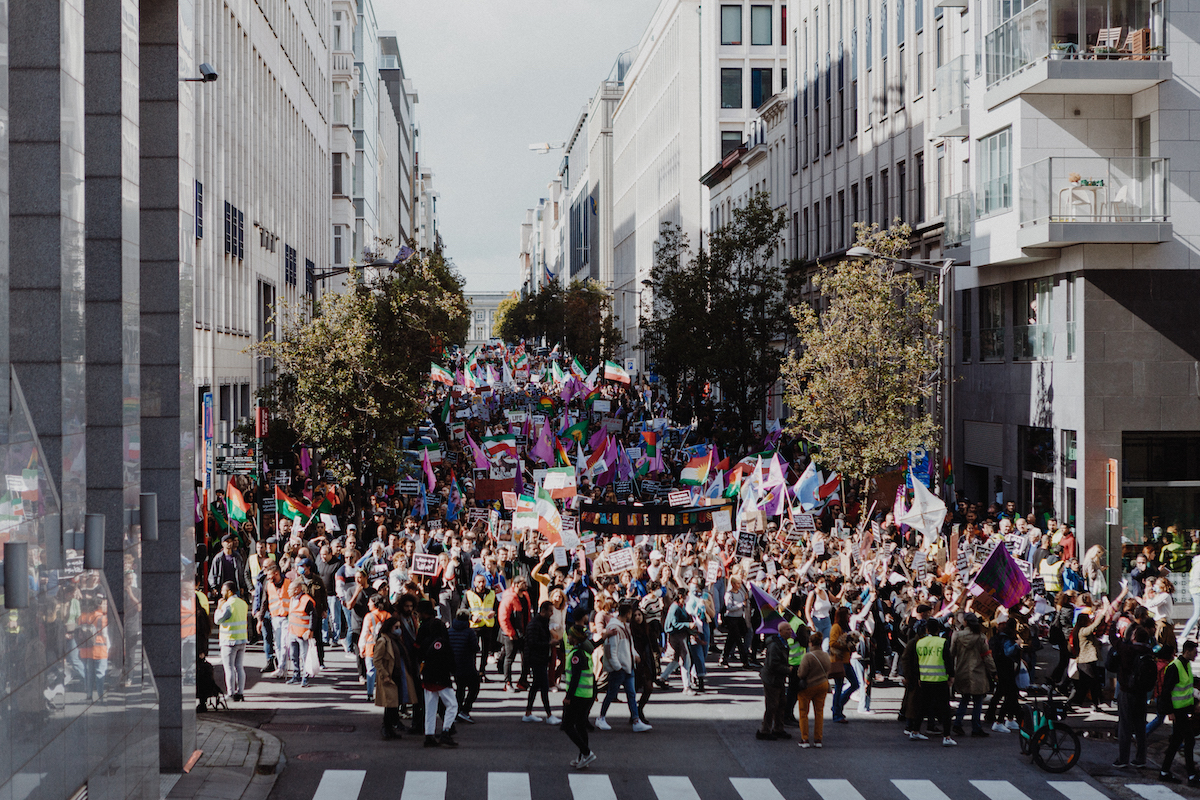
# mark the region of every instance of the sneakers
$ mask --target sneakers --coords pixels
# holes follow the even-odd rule
[[[802,749],[809,749],[812,745],[807,741],[801,741],[798,746]]]
[[[1020,727],[1019,723],[1015,720],[1010,720],[1005,723],[1005,726],[1011,731],[1017,731]]]
[[[577,769],[584,769],[596,761],[597,757],[594,752],[589,752],[588,754],[578,759],[575,765]]]
[[[1112,763],[1112,767],[1116,769],[1126,769],[1130,766],[1128,762],[1120,761],[1119,760]]]
[[[451,747],[458,747],[458,742],[453,739],[451,735],[447,733],[443,733],[440,738],[439,743],[444,746]]]
[[[428,748],[431,747],[439,747],[439,742],[435,737],[431,735],[426,735],[423,746]]]
[[[757,731],[754,737],[758,740],[774,741],[777,738],[776,735],[769,732]]]
[[[952,728],[952,734],[961,736],[965,735],[965,731],[962,725],[954,725]]]
[[[632,724],[632,728],[633,732],[638,733],[652,730],[652,726],[645,722],[639,719]]]
[[[463,712],[459,712],[456,718],[458,721],[462,721],[469,724],[474,724],[474,720],[470,716],[468,713]]]
[[[942,740],[942,746],[945,747],[957,746],[957,742],[953,739],[948,736],[944,736]]]
[[[1164,772],[1160,771],[1157,778],[1162,782],[1176,784],[1181,782],[1179,778],[1168,772]]]
[[[910,731],[909,736],[910,740],[915,741],[919,741],[928,740],[929,737],[923,734],[918,731]]]
[[[546,717],[545,723],[549,725],[558,725],[562,723],[562,719],[552,714]]]
[[[595,726],[596,728],[602,731],[611,731],[611,726],[607,722],[604,716],[601,716],[596,719]]]
[[[303,677],[300,683],[300,684],[302,688],[307,688],[309,685],[309,681],[307,677]]]
[[[585,756],[584,753],[569,761],[569,765],[573,768],[578,768],[580,763]]]
[[[992,731],[999,733],[1008,733],[1011,731],[1007,726],[1000,722],[995,722],[992,726]]]
[[[531,714],[525,714],[522,718],[522,722],[529,723],[538,723],[542,721],[541,717]]]
[[[821,749],[823,746],[822,742],[813,742],[813,747],[817,749]]]

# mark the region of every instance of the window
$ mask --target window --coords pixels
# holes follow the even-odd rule
[[[801,228],[803,235],[802,247],[801,252],[803,258],[807,259],[810,257],[809,216],[809,211],[806,207],[803,211],[803,224]]]
[[[888,170],[885,169],[880,172],[879,179],[879,188],[882,207],[881,224],[885,229],[891,225],[890,187]]]
[[[721,68],[721,108],[742,108],[743,104],[742,69],[738,68]]]
[[[751,9],[751,45],[772,45],[772,24],[773,6],[753,5]]]
[[[850,206],[849,210],[850,216],[851,230],[853,230],[853,223],[859,220],[859,184],[855,183],[851,185],[850,194]],[[850,238],[853,239],[853,233]]]
[[[285,244],[285,274],[284,278],[287,285],[293,286],[297,285],[297,278],[298,280],[297,269],[298,265],[297,252],[294,248]]]
[[[315,293],[315,263],[307,258],[305,262],[306,267],[305,278],[305,294],[311,296]]]
[[[925,183],[924,157],[923,153],[918,153],[915,157],[915,163],[916,173],[915,177],[916,197],[916,204],[914,217],[914,221],[919,224],[925,222],[925,206],[926,200]]]
[[[787,7],[786,3],[780,6],[781,34],[781,40],[780,44],[783,46],[787,46],[788,42]],[[784,82],[786,85],[786,78]]]
[[[338,266],[343,265],[343,226],[339,225],[333,225],[333,265]]]
[[[946,175],[945,170],[945,143],[936,145],[936,202],[937,206],[936,213],[941,216],[944,212],[944,198],[947,186],[945,182]]]
[[[814,256],[818,257],[823,253],[822,244],[820,237],[821,231],[821,221],[820,204],[818,202],[813,204],[812,209],[813,228]]]
[[[335,51],[343,50],[343,31],[341,22],[343,17],[342,12],[334,12],[334,20],[332,49]]]
[[[773,95],[772,86],[772,70],[768,68],[753,68],[751,72],[751,80],[752,108],[759,108]]]
[[[919,32],[923,30],[924,24],[924,0],[915,0],[914,9],[914,22],[915,30]]]
[[[203,239],[203,184],[199,181],[195,181],[195,238],[199,239]]]
[[[906,207],[907,191],[907,163],[902,161],[897,163],[897,217],[903,221],[907,221],[907,211]]]
[[[916,59],[915,89],[914,96],[923,94],[924,84],[924,32],[918,31],[916,35],[917,46]]]
[[[788,87],[788,72],[786,67],[781,68],[780,91],[785,91]]]
[[[340,196],[344,194],[343,187],[343,154],[339,153],[332,153],[332,192],[334,196]]]
[[[236,210],[237,221],[236,228],[237,240],[236,259],[243,260],[245,255],[244,246],[244,213],[240,210]]]
[[[1052,284],[1048,277],[1015,282],[1014,287],[1013,321],[1014,343],[1014,358],[1022,360],[1042,360],[1053,358],[1053,337],[1050,325]]]
[[[972,302],[974,294],[973,290],[966,290],[962,292],[961,307],[961,363],[970,363],[972,359],[972,327],[973,323]]]
[[[837,249],[843,249],[846,247],[846,236],[847,224],[845,202],[845,191],[839,191],[837,195],[838,229],[838,234]]]
[[[1078,313],[1077,308],[1077,275],[1069,275],[1065,281],[1066,305],[1065,321],[1066,325],[1066,359],[1074,360],[1076,353],[1076,321]]]
[[[229,202],[225,202],[224,207],[225,214],[224,223],[224,250],[225,254],[229,254],[233,253],[233,236],[234,226],[233,207]]]
[[[742,45],[742,7],[738,5],[722,5],[721,10],[721,45]]]
[[[742,136],[740,132],[734,131],[722,131],[721,136],[721,156],[722,160],[731,153],[738,149],[742,142]]]
[[[897,14],[896,39],[897,45],[902,45],[905,40],[905,11],[904,0],[897,0]]]
[[[345,121],[344,116],[344,86],[341,82],[333,85],[332,94],[332,120],[333,124],[344,124]]]
[[[1067,479],[1073,479],[1078,477],[1077,431],[1069,430],[1065,429],[1061,431],[1062,437],[1062,449],[1063,477]]]
[[[832,201],[832,197],[827,196],[825,199],[825,237],[826,251],[832,251],[834,248],[833,225],[834,225]]]
[[[979,289],[979,319],[980,361],[987,362],[1004,361],[1004,353],[1003,286],[990,286]]]
[[[872,177],[867,177],[864,182],[865,200],[865,206],[863,215],[867,224],[869,225],[873,224],[875,220],[874,213],[874,187]]]
[[[994,134],[980,139],[978,143],[979,178],[978,185],[980,192],[978,213],[980,217],[1011,209],[1012,205],[1012,192],[1011,129],[1007,128]]]

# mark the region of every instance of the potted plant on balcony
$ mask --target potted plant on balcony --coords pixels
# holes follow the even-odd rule
[[[1069,184],[1073,187],[1080,186],[1081,176],[1078,172],[1070,172],[1067,177]]]
[[[1062,59],[1067,57],[1072,47],[1071,43],[1061,40],[1057,40],[1051,43],[1051,57],[1054,59]]]

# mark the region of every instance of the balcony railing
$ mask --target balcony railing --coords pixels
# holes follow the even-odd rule
[[[944,247],[950,247],[962,245],[968,242],[971,236],[974,217],[974,200],[970,190],[945,197],[945,202],[943,242]]]
[[[1053,358],[1053,332],[1051,326],[1046,324],[1029,324],[1027,325],[1014,325],[1013,331],[1014,339],[1014,360],[1045,360]]]
[[[1019,172],[1020,223],[1022,227],[1048,222],[1165,222],[1167,218],[1168,159],[1144,157],[1111,158],[1097,157],[1052,157],[1021,168]]]
[[[1002,23],[986,35],[985,46],[988,86],[1023,70],[1034,63],[1046,58],[1089,61],[1144,61],[1165,59],[1163,2],[1148,3],[1143,0],[1113,0],[1109,2],[1094,0],[1039,0]]]
[[[943,118],[966,106],[968,98],[968,84],[970,72],[967,56],[960,56],[937,68],[935,76],[936,83],[937,111],[938,119]]]

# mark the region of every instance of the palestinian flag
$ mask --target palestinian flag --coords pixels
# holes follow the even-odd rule
[[[310,517],[313,509],[284,493],[280,486],[275,486],[276,509],[278,514],[294,521],[298,520],[302,523]]]
[[[488,456],[494,460],[505,454],[515,460],[518,456],[516,445],[516,437],[511,434],[504,434],[500,435],[485,437],[482,440],[482,445]]]
[[[707,452],[705,455],[693,457],[683,469],[680,475],[680,484],[702,486],[707,480],[711,464],[711,452]]]
[[[431,362],[430,377],[432,381],[441,383],[448,386],[454,386],[454,378],[452,374],[441,366]]]
[[[231,477],[227,484],[226,493],[227,516],[231,521],[242,522],[248,520],[249,507],[241,491],[239,490]]]
[[[579,361],[577,357],[572,359],[572,361],[569,367],[569,371],[577,378],[581,380],[587,375],[587,372]]]
[[[607,380],[611,380],[619,383],[630,384],[630,375],[621,366],[612,361],[604,361],[604,373],[603,377]]]
[[[562,546],[561,536],[562,524],[561,516],[554,501],[551,496],[550,492],[540,486],[537,490],[535,509],[537,516],[537,523],[538,531],[545,536],[554,546]]]
[[[570,437],[578,441],[582,441],[587,431],[588,423],[586,419],[578,422],[562,430],[559,435],[564,438]]]

